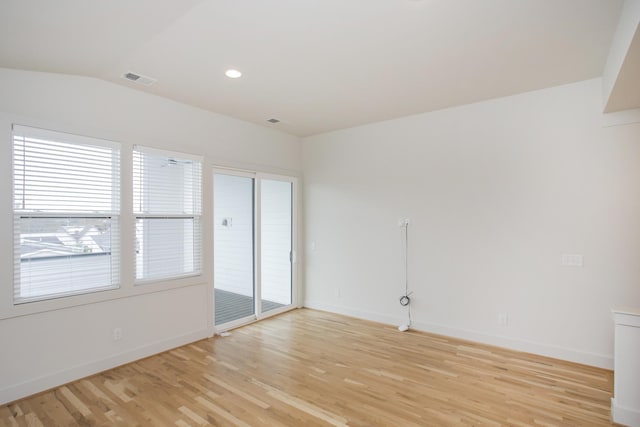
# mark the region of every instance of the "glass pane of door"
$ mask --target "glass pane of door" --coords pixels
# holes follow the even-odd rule
[[[254,254],[254,179],[250,177],[222,174],[214,174],[214,257],[215,325],[217,326],[247,318],[255,317]]]
[[[292,193],[293,186],[291,181],[285,181],[261,179],[261,209],[260,214],[261,226],[261,312],[263,313],[292,304]]]

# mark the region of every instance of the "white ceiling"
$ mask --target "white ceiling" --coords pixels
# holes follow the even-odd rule
[[[303,136],[484,100],[601,76],[623,1],[619,0],[179,0],[0,0],[0,67],[84,75],[104,79],[220,113]],[[148,89],[120,78],[128,70],[158,79],[155,85]],[[223,72],[231,66],[244,72],[242,79],[230,80]],[[273,125],[265,121],[273,116],[283,122]]]

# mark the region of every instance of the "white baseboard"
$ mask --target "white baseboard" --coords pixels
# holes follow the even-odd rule
[[[640,427],[640,408],[633,409],[625,407],[618,405],[615,398],[611,398],[611,411],[612,421],[618,424],[621,424],[630,427]]]
[[[444,325],[429,323],[413,322],[411,328],[417,330],[477,342],[558,359],[586,365],[613,370],[613,356],[595,354],[571,349],[507,337],[488,334],[482,332],[449,327]],[[343,307],[311,301],[305,301],[305,307],[331,312],[392,325],[399,325],[405,322],[405,319]]]
[[[311,301],[305,301],[304,306],[306,308],[315,309],[334,313],[381,323],[392,325],[401,323],[400,319],[394,317],[382,315],[381,314],[357,310],[347,307],[337,306]]]
[[[210,337],[211,333],[211,328],[204,329],[134,349],[102,359],[80,365],[21,383],[0,390],[0,405],[4,404],[89,376],[110,369],[193,342]]]

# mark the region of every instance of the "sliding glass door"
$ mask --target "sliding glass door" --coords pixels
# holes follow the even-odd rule
[[[236,321],[241,323],[254,318],[255,314],[255,262],[254,197],[255,178],[245,174],[216,174],[214,176],[214,277],[215,325],[231,324]]]
[[[260,205],[261,237],[261,295],[262,313],[290,305],[292,301],[292,276],[293,254],[292,240],[293,182],[267,179],[262,179],[261,184],[261,201]]]
[[[294,236],[294,178],[223,170],[214,170],[214,271],[215,325],[218,330],[223,330],[292,308],[295,300],[294,291],[294,265],[295,261]]]

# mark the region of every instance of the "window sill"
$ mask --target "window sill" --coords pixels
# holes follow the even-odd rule
[[[15,304],[10,300],[0,307],[0,320],[71,308],[81,306],[101,303],[113,300],[128,298],[193,286],[206,286],[207,282],[204,275],[199,275],[165,280],[147,281],[144,286],[132,283],[118,288],[52,299]]]

